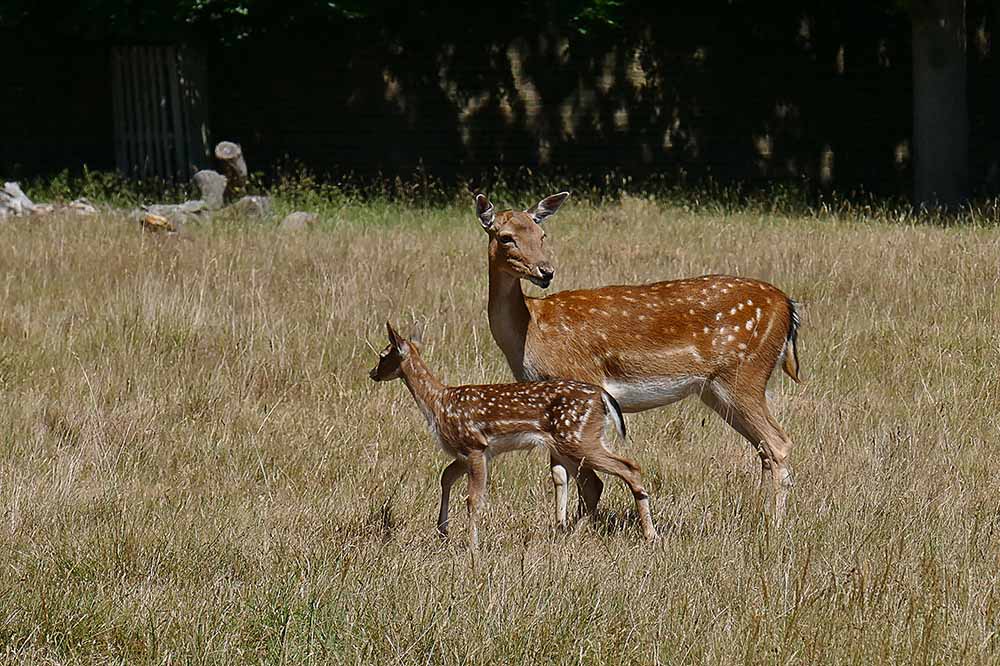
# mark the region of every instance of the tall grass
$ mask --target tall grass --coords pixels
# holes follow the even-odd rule
[[[427,361],[450,383],[502,381],[510,376],[485,321],[485,239],[466,202],[430,207],[340,198],[322,202],[325,223],[311,232],[284,235],[269,225],[201,227],[175,239],[144,234],[113,212],[92,220],[64,217],[6,223],[0,259],[0,655],[10,663],[755,663],[996,663],[1000,656],[1000,469],[998,272],[1000,231],[987,225],[945,227],[707,207],[635,196],[597,205],[574,199],[548,224],[559,288],[653,280],[719,271],[770,279],[804,304],[800,339],[805,385],[775,379],[770,391],[777,415],[793,439],[796,480],[784,529],[769,530],[756,494],[757,464],[747,446],[704,408],[690,402],[630,417],[627,453],[643,465],[663,541],[651,548],[639,541],[625,488],[609,482],[597,525],[565,536],[554,531],[547,465],[539,454],[502,457],[492,473],[481,557],[474,567],[463,542],[461,502],[456,503],[452,542],[440,543],[433,530],[442,457],[401,385],[373,385],[366,377],[388,317],[403,328],[426,317]]]

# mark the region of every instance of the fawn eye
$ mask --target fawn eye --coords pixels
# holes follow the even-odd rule
[[[501,236],[497,239],[502,243],[508,245],[512,245],[516,247],[517,243],[514,237],[509,235],[507,236]]]

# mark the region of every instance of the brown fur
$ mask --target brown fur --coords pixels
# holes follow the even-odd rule
[[[749,440],[761,457],[762,477],[770,477],[775,491],[775,518],[780,521],[791,477],[787,461],[792,444],[768,411],[764,390],[783,353],[782,369],[797,382],[799,378],[795,337],[797,318],[792,300],[775,286],[756,280],[720,274],[641,285],[624,285],[560,292],[541,299],[524,296],[519,281],[526,278],[545,287],[554,273],[544,245],[544,233],[534,211],[541,207],[550,217],[568,195],[564,193],[547,198],[530,211],[496,211],[483,194],[476,197],[476,212],[489,237],[489,327],[518,380],[572,378],[601,386],[614,395],[625,412],[635,412],[666,404],[693,392]]]
[[[474,548],[477,543],[476,517],[485,491],[485,477],[490,459],[506,451],[544,446],[553,458],[587,481],[590,488],[584,508],[592,515],[600,495],[600,482],[592,472],[599,471],[619,476],[630,487],[638,506],[644,534],[648,540],[656,537],[648,507],[648,496],[641,482],[641,471],[635,463],[613,453],[604,443],[605,430],[617,418],[607,410],[603,389],[582,382],[566,380],[510,384],[446,386],[439,382],[423,362],[417,344],[400,337],[387,322],[390,344],[381,354],[377,366],[371,370],[370,377],[375,381],[402,379],[427,419],[443,450],[455,459],[442,473],[442,496],[438,527],[442,535],[447,535],[448,507],[451,485],[467,472],[469,479],[470,540]]]

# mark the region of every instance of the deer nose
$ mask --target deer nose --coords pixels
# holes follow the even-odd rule
[[[551,281],[554,276],[554,268],[547,266],[543,267],[539,267],[539,271],[541,279],[545,281]]]

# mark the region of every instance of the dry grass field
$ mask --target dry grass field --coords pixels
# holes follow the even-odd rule
[[[796,473],[786,524],[776,532],[762,518],[756,457],[714,414],[692,401],[629,417],[630,441],[619,446],[644,467],[661,542],[647,547],[639,538],[630,496],[618,481],[608,483],[597,525],[567,535],[554,531],[547,462],[540,453],[506,455],[493,468],[477,563],[465,548],[464,481],[456,487],[452,542],[441,543],[434,532],[439,472],[446,462],[401,383],[374,385],[367,376],[389,317],[404,330],[426,317],[425,358],[451,384],[509,379],[486,322],[486,240],[468,205],[426,208],[373,204],[332,208],[322,228],[298,234],[232,224],[192,229],[186,238],[157,238],[116,217],[9,222],[0,227],[0,652],[4,663],[570,664],[994,664],[1000,662],[1000,231],[741,213],[695,213],[637,198],[597,207],[572,199],[548,225],[558,289],[726,272],[771,280],[804,304],[800,346],[804,385],[776,375],[770,387],[776,414],[796,443],[791,460]]]

